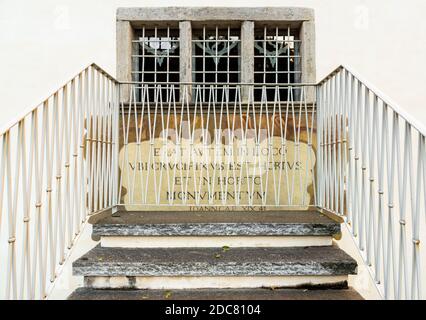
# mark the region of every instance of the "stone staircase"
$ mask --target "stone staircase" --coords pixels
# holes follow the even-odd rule
[[[348,287],[348,275],[356,273],[357,266],[354,260],[334,244],[332,240],[340,234],[340,224],[334,219],[315,211],[292,212],[286,211],[240,212],[132,212],[120,211],[115,213],[105,212],[93,217],[90,221],[93,225],[93,240],[101,240],[99,245],[73,263],[73,275],[84,276],[84,287],[78,289],[70,295],[68,299],[109,299],[156,300],[160,299],[183,300],[252,300],[325,299],[329,300],[344,299],[363,299],[360,295]]]

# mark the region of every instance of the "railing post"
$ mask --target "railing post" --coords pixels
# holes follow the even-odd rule
[[[321,156],[322,158],[321,135],[322,130],[321,121],[321,89],[320,85],[315,87],[316,101],[316,135],[317,141],[316,164],[317,162],[316,171],[316,177],[317,175],[316,184],[317,184],[316,189],[317,194],[316,197],[316,201],[315,205],[319,207],[323,206],[321,198],[321,194],[322,192],[321,187],[322,167]]]
[[[114,90],[113,121],[113,136],[112,134],[113,140],[112,142],[113,146],[113,202],[112,204],[113,212],[116,212],[119,203],[118,194],[119,172],[119,131],[120,107],[119,109],[121,98],[121,84],[114,84]]]

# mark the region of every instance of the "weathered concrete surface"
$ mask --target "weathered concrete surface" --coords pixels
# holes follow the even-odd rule
[[[254,56],[253,52],[254,44],[254,21],[243,21],[241,24],[241,83],[254,83]]]
[[[288,212],[284,211],[244,212],[210,212],[206,213],[196,212],[133,212],[119,211],[113,215],[106,214],[93,224],[93,238],[102,236],[227,236],[313,236],[334,235],[340,233],[340,224],[317,212]]]
[[[227,7],[143,7],[139,8],[117,8],[117,20],[142,21],[181,21],[185,20],[198,21],[242,21],[246,20],[255,21],[302,21],[314,19],[314,9],[298,7],[241,7],[237,8]]]
[[[275,289],[273,290],[265,288],[253,289],[207,289],[185,290],[108,290],[85,288],[79,288],[68,297],[69,300],[364,300],[356,291],[351,289],[341,290],[336,290],[332,289],[326,290],[283,289]]]
[[[118,80],[126,82],[128,81],[132,81],[132,46],[133,48],[132,40],[134,40],[134,31],[132,27],[128,21],[116,21],[116,55],[117,57],[116,74]],[[129,90],[123,86],[120,93],[122,101],[129,102]]]
[[[192,68],[192,27],[190,21],[180,21],[179,24],[180,50],[179,52],[180,58],[179,60],[180,64],[180,82],[192,82],[192,72],[191,74]]]
[[[301,48],[301,64],[302,74],[301,83],[316,83],[316,54],[315,50],[316,46],[315,41],[315,24],[314,19],[307,21],[303,22],[300,30]],[[306,100],[309,104],[315,102],[315,87],[306,87]]]
[[[153,223],[218,223],[222,222],[237,223],[303,223],[326,224],[338,224],[335,221],[316,211],[231,211],[130,211],[120,210],[112,215],[111,209],[100,215],[92,216],[89,221],[92,224],[130,224]]]
[[[241,83],[254,83],[254,55],[253,51],[254,45],[254,21],[243,21],[241,24],[241,62],[240,66],[241,70]],[[249,86],[242,86],[242,101],[249,101]]]
[[[335,247],[317,247],[261,248],[231,248],[227,250],[220,248],[103,248],[98,246],[73,263],[73,271],[74,275],[95,276],[222,276],[226,275],[239,276],[248,276],[265,275],[269,276],[300,275],[340,275],[355,274],[357,263],[343,251]]]

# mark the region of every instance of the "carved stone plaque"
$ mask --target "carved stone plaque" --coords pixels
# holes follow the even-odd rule
[[[310,116],[299,122],[287,117],[285,127],[278,117],[266,119],[257,118],[256,122],[249,118],[236,117],[234,122],[223,120],[220,125],[209,124],[206,117],[199,116],[188,120],[182,118],[165,120],[160,117],[142,122],[138,128],[138,135],[135,127],[129,129],[129,144],[121,146],[119,157],[121,184],[120,201],[130,210],[140,209],[163,210],[267,210],[287,206],[301,209],[313,203],[315,156],[313,144],[315,137],[314,130],[305,123],[311,125]]]

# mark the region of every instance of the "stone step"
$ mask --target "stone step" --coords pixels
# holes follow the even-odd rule
[[[105,247],[189,247],[218,247],[226,245],[237,247],[275,247],[308,246],[320,246],[331,245],[332,237],[340,234],[340,224],[326,216],[316,211],[298,211],[224,212],[156,211],[132,212],[120,211],[113,214],[106,212],[89,220],[93,225],[93,240],[101,240],[101,245]]]
[[[357,265],[355,261],[343,251],[334,246],[322,247],[264,248],[109,248],[98,246],[73,263],[73,274],[93,278],[98,277],[108,279],[109,284],[114,277],[128,281],[126,286],[143,287],[143,277],[161,277],[159,278],[170,277],[169,285],[173,284],[173,278],[186,277],[236,277],[240,280],[244,276],[249,279],[259,277],[291,277],[291,286],[295,286],[308,283],[321,283],[316,277],[324,277],[328,283],[335,283],[345,281],[348,274],[355,274]],[[278,284],[282,286],[287,284],[281,278]],[[301,279],[302,283],[294,281],[294,277]],[[244,285],[244,281],[237,281],[240,287]],[[310,280],[309,277],[314,277],[315,281]],[[117,287],[124,287],[118,283]]]
[[[357,292],[352,289],[346,289],[340,290],[332,289],[318,290],[296,289],[276,289],[259,288],[253,289],[249,288],[235,289],[213,289],[179,290],[107,290],[87,288],[79,288],[68,297],[69,300],[364,300]]]
[[[300,276],[296,275],[270,276],[260,276],[255,276],[84,276],[84,286],[88,288],[101,289],[166,289],[170,290],[179,289],[226,288],[306,288],[310,289],[317,288],[328,288],[344,289],[348,288],[348,275],[312,275]]]

